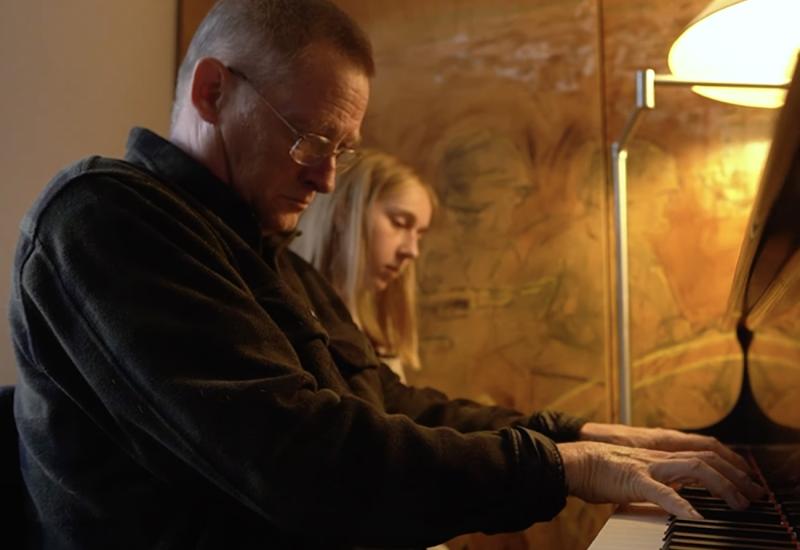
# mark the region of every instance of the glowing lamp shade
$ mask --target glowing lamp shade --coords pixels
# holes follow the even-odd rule
[[[715,0],[688,26],[671,47],[668,58],[668,65],[673,75],[684,80],[780,84],[790,81],[800,45],[800,0]],[[692,91],[716,100],[748,106],[774,108],[782,106],[786,94],[785,90],[750,88],[731,88],[694,86]]]

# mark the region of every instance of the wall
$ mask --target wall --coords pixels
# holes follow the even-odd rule
[[[172,93],[176,36],[176,0],[138,0],[134,2],[99,0],[2,0],[0,24],[0,70],[4,82],[0,94],[0,163],[4,179],[0,187],[0,299],[3,321],[0,325],[0,383],[14,383],[16,376],[8,326],[6,320],[11,268],[19,221],[38,193],[59,168],[86,155],[95,154],[118,156],[123,154],[128,129],[133,125],[148,126],[160,132],[167,131]]]

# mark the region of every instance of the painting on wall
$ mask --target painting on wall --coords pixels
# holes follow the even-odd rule
[[[436,188],[442,206],[418,262],[421,297],[423,369],[413,381],[446,389],[449,393],[528,411],[554,407],[595,418],[608,418],[610,401],[606,382],[608,351],[608,281],[607,202],[602,138],[596,2],[497,2],[427,2],[423,7],[343,1],[339,4],[364,23],[374,42],[378,71],[363,131],[368,143],[392,152],[416,168]]]
[[[611,403],[607,373],[610,351],[608,208],[603,139],[597,3],[593,1],[528,2],[438,1],[406,5],[393,2],[338,2],[363,24],[373,39],[378,69],[363,133],[369,144],[394,153],[418,170],[437,190],[441,207],[424,244],[419,264],[422,370],[409,378],[414,384],[436,386],[449,394],[526,411],[554,408],[601,420],[610,417]],[[455,548],[585,548],[610,512],[608,507],[589,506],[573,499],[555,521],[536,526],[523,533],[491,536],[471,535],[450,543]]]

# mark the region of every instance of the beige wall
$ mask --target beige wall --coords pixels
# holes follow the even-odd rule
[[[133,125],[143,125],[160,132],[167,131],[173,83],[176,35],[176,0],[138,0],[130,2],[114,0],[0,0],[0,72],[4,84],[0,88],[0,232],[0,301],[2,308],[0,327],[0,383],[13,383],[16,376],[7,320],[10,276],[19,221],[39,192],[59,168],[86,155],[97,154],[118,156],[122,154],[128,130]]]

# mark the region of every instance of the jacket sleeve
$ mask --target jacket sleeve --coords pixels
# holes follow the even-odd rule
[[[157,478],[173,484],[200,477],[282,530],[302,536],[320,532],[329,540],[362,545],[427,545],[470,531],[494,532],[520,530],[536,521],[549,520],[564,506],[566,491],[561,460],[553,441],[503,413],[516,426],[497,429],[503,422],[485,423],[487,430],[464,433],[445,427],[426,427],[403,415],[386,414],[358,397],[319,388],[308,354],[298,355],[275,318],[269,301],[256,300],[217,234],[179,202],[154,197],[110,177],[82,177],[57,195],[35,224],[22,229],[30,247],[19,267],[17,294],[25,315],[45,320],[23,345],[30,358],[48,354],[36,342],[57,341],[71,362],[57,370],[74,369],[91,390],[83,406],[120,447]],[[421,412],[418,417],[432,425],[437,417],[447,422],[448,412]],[[316,337],[306,347],[324,351],[325,343]],[[482,422],[459,422],[477,428]]]
[[[403,384],[397,375],[383,364],[379,370],[388,412],[401,413],[410,416],[415,422],[427,426],[448,426],[465,433],[483,430],[494,430],[509,426],[522,426],[535,431],[557,442],[577,441],[581,427],[587,420],[556,411],[543,411],[529,415],[507,408],[483,405],[467,399],[450,399],[440,391],[430,388],[417,388]]]

